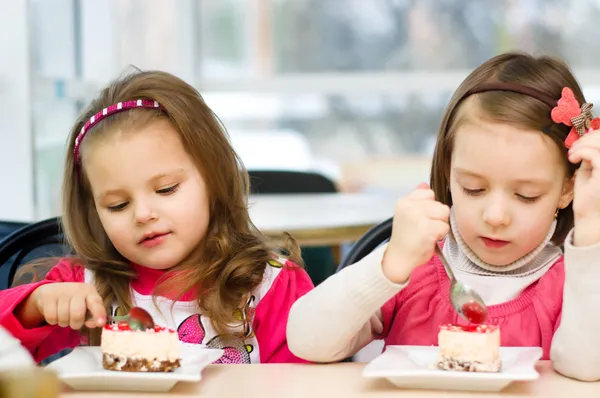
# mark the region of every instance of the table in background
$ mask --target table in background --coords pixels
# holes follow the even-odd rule
[[[268,194],[251,196],[249,202],[250,215],[253,222],[264,235],[274,239],[279,239],[285,231],[290,233],[298,242],[302,246],[334,246],[349,242],[354,242],[367,232],[372,227],[393,216],[394,207],[397,200],[396,196],[380,194],[355,194],[336,193],[332,194],[280,194],[274,195]]]
[[[367,379],[361,376],[365,363],[347,363],[320,365],[265,364],[247,365],[211,365],[203,372],[203,380],[198,383],[178,383],[170,393],[157,394],[114,392],[63,392],[60,398],[140,398],[144,397],[161,398],[189,398],[193,397],[212,398],[280,398],[357,397],[388,397],[392,398],[451,397],[479,397],[483,398],[504,397],[524,398],[529,397],[552,398],[577,397],[600,397],[600,382],[591,383],[581,382],[566,378],[554,372],[549,361],[538,362],[537,368],[541,375],[539,380],[532,382],[515,382],[499,393],[472,393],[461,391],[454,392],[423,390],[408,390],[398,389],[385,380]]]

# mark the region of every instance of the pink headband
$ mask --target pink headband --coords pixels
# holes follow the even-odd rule
[[[79,151],[81,143],[90,129],[105,118],[114,114],[127,110],[138,108],[146,108],[163,109],[157,101],[146,99],[140,99],[138,100],[133,100],[121,102],[112,105],[104,109],[97,113],[88,120],[82,128],[75,140],[74,151],[75,164],[79,165]]]

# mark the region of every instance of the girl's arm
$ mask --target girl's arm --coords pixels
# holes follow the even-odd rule
[[[598,307],[600,303],[600,243],[590,246],[575,247],[572,243],[573,233],[572,229],[565,242],[565,278],[561,319],[552,341],[550,357],[556,370],[565,375],[579,380],[590,381],[600,380],[600,311]]]
[[[42,281],[22,285],[6,290],[0,291],[0,324],[16,338],[20,340],[22,345],[31,353],[37,362],[66,348],[71,348],[79,345],[79,333],[67,327],[51,326],[46,324],[34,325],[23,324],[19,317],[26,308],[28,298],[35,289],[44,284],[62,282],[84,282],[84,276],[83,267],[75,266],[67,259],[63,259],[54,266]]]
[[[331,362],[341,360],[353,355],[383,332],[383,324],[380,308],[406,285],[397,285],[389,281],[383,273],[381,264],[387,244],[377,249],[361,260],[329,278],[313,290],[298,300],[293,306],[288,320],[287,335],[290,350],[299,357],[313,362]]]

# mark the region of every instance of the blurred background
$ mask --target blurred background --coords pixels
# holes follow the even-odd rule
[[[399,195],[428,177],[429,163],[440,118],[453,90],[471,69],[495,54],[514,49],[565,57],[576,71],[589,101],[600,101],[600,49],[596,26],[600,16],[600,0],[136,0],[3,0],[0,21],[0,162],[4,190],[0,198],[0,220],[35,221],[61,213],[59,195],[65,139],[77,114],[100,87],[131,68],[160,69],[174,73],[196,86],[228,129],[234,144],[249,169],[313,170],[332,178],[342,192],[385,192]]]

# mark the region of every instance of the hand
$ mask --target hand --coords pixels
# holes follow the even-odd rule
[[[100,327],[104,325],[106,321],[106,311],[104,307],[102,299],[92,284],[64,282],[65,283],[52,283],[43,285],[39,287],[31,294],[30,299],[34,301],[37,309],[48,324],[64,327],[68,326],[75,330],[81,329],[84,325],[89,328]],[[88,313],[91,314],[91,318],[87,320]]]
[[[590,245],[600,242],[600,131],[592,131],[579,138],[573,145],[569,151],[569,160],[574,163],[582,162],[575,176],[573,208],[575,220],[574,244],[579,246]]]
[[[428,262],[434,254],[435,244],[449,233],[449,219],[450,211],[449,207],[435,200],[434,192],[423,182],[413,192],[397,202],[394,215],[391,238],[385,253],[382,264],[384,274],[394,283],[405,283],[413,269]]]

